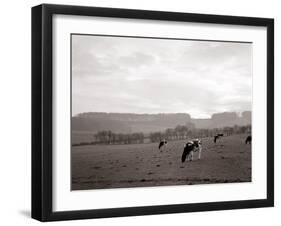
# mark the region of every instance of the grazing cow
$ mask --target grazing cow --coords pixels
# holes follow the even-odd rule
[[[184,149],[181,160],[183,161],[181,162],[185,162],[186,158],[187,158],[188,161],[193,161],[193,154],[198,151],[198,159],[200,159],[201,158],[202,144],[200,140],[198,139],[194,139],[196,140],[189,141],[185,144]]]
[[[167,141],[165,140],[161,140],[158,147],[160,151],[162,151],[162,147],[163,148],[167,145]]]
[[[219,138],[224,136],[224,134],[222,133],[218,133],[218,134],[214,136],[214,143],[216,143]]]
[[[216,142],[219,137],[220,136],[215,135],[214,138],[214,143],[216,143]]]
[[[248,136],[247,137],[245,141],[245,144],[249,144],[247,143],[251,144],[252,138],[252,136],[250,135]]]

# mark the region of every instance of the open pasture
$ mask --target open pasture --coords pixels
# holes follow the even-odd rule
[[[245,139],[248,134],[240,134],[231,136],[223,137],[215,144],[212,137],[202,139],[202,155],[200,160],[197,159],[197,153],[195,153],[193,161],[180,162],[185,140],[173,141],[168,141],[168,144],[161,153],[158,148],[158,143],[142,144],[116,145],[98,145],[78,146],[72,147],[71,164],[71,180],[72,190],[96,189],[113,188],[138,187],[151,186],[204,184],[217,183],[246,182],[251,182],[251,145],[245,145]]]

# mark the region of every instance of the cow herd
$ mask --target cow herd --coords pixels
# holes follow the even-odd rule
[[[187,158],[187,161],[193,161],[193,156],[195,152],[198,152],[198,159],[199,161],[201,157],[202,147],[202,143],[200,139],[192,139],[194,140],[190,140],[185,143],[184,148],[181,159],[182,163],[183,161],[184,163]],[[161,140],[158,147],[161,153],[168,143],[167,140],[163,139],[165,140]],[[220,139],[225,135],[221,133],[219,133],[214,136],[214,143],[216,143],[218,139]],[[251,134],[246,137],[245,144],[251,144],[252,138]]]

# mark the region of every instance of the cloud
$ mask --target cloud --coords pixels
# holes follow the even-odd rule
[[[136,68],[144,66],[148,66],[152,65],[155,61],[154,57],[151,55],[145,53],[139,52],[135,52],[129,55],[123,56],[122,56],[118,59],[118,63],[126,67],[132,67]]]
[[[252,45],[248,43],[239,43],[192,41],[139,38],[110,37],[98,36],[85,36],[73,35],[72,40],[72,67],[73,114],[92,111],[146,113],[167,113],[186,112],[197,118],[209,116],[214,112],[225,111],[242,111],[251,109],[252,75]]]

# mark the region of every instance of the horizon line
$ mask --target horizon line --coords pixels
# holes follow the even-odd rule
[[[202,118],[191,117],[193,116],[189,113],[184,112],[168,113],[141,113],[123,112],[97,112],[93,111],[77,113],[77,114],[70,116],[72,117],[76,117],[82,114],[96,113],[101,114],[126,114],[143,115],[158,115],[178,114],[185,114],[189,115],[191,119],[211,119],[214,114],[231,113],[236,113],[238,117],[241,117],[241,113],[246,112],[252,112],[252,110],[245,110],[241,111],[225,111],[213,113],[208,117]]]

